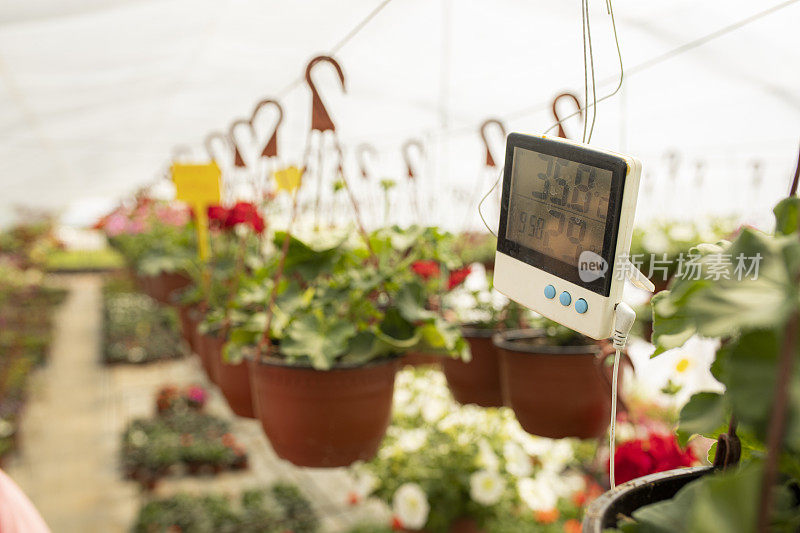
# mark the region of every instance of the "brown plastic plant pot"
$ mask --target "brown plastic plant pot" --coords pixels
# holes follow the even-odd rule
[[[535,435],[552,438],[574,437],[584,439],[604,436],[609,423],[611,403],[611,369],[603,364],[609,351],[596,344],[572,346],[552,346],[542,343],[536,345],[537,339],[541,342],[545,335],[542,330],[513,330],[497,334],[492,338],[500,357],[501,383],[505,405],[511,407],[524,430]]]
[[[178,308],[178,312],[181,334],[182,337],[193,353],[196,349],[194,340],[197,323],[193,315],[196,315],[197,311],[194,307],[185,305]]]
[[[464,327],[462,332],[470,347],[472,357],[469,362],[465,362],[460,359],[445,357],[442,361],[443,371],[452,394],[456,401],[462,404],[474,404],[484,407],[499,407],[503,405],[500,375],[500,368],[497,350],[492,341],[495,330]]]
[[[678,491],[689,483],[714,471],[713,467],[705,466],[682,468],[653,474],[638,478],[617,486],[614,491],[608,491],[593,501],[587,510],[582,523],[582,532],[587,533],[600,533],[617,527],[619,516],[631,516],[633,512],[644,506],[673,498]]]
[[[248,364],[244,361],[234,364],[230,364],[222,360],[222,352],[226,339],[220,336],[206,335],[205,340],[205,350],[217,385],[220,389],[233,412],[240,417],[255,418],[252,398]]]
[[[191,284],[191,279],[182,272],[162,272],[156,276],[149,277],[146,281],[146,292],[153,298],[162,304],[169,305],[173,303],[171,299],[172,294],[177,291],[186,287]]]
[[[214,338],[209,335],[201,333],[198,330],[196,337],[196,342],[198,346],[198,354],[204,370],[209,380],[213,383],[217,384],[216,367],[213,361],[213,345]]]
[[[438,355],[421,352],[407,352],[401,359],[401,365],[406,366],[420,367],[427,366],[440,366],[443,357]]]
[[[361,366],[338,365],[327,371],[316,370],[307,366],[291,366],[277,358],[270,358],[264,362],[250,361],[250,375],[256,414],[269,441],[278,456],[298,466],[309,467],[334,467],[347,466],[357,461],[366,461],[375,456],[390,422],[395,375],[399,367],[399,360],[395,358],[378,360]]]

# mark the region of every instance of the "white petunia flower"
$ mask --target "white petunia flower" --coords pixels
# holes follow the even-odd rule
[[[481,439],[478,443],[479,452],[478,455],[478,462],[480,466],[487,470],[494,471],[498,471],[500,466],[500,461],[489,443],[486,439]]]
[[[541,456],[542,465],[544,470],[557,473],[562,471],[574,458],[574,452],[572,444],[568,439],[560,439],[558,440],[553,440],[552,446]]]
[[[520,499],[533,511],[549,511],[555,508],[557,503],[557,495],[543,478],[532,479],[527,477],[518,480],[517,484],[517,488]]]
[[[394,515],[399,519],[403,527],[409,529],[420,529],[424,527],[427,521],[430,508],[426,494],[418,484],[414,483],[405,483],[398,488],[394,495],[392,505]]]
[[[500,500],[506,485],[505,480],[495,471],[482,470],[472,474],[470,478],[470,495],[473,500],[483,505],[494,505]]]
[[[447,412],[447,405],[445,401],[437,398],[428,398],[422,407],[421,412],[423,418],[427,423],[432,424],[442,419]]]
[[[506,470],[511,474],[517,477],[525,477],[530,475],[532,471],[532,464],[530,456],[519,445],[514,442],[505,442],[503,449],[503,453],[506,464]]]
[[[405,453],[414,453],[421,449],[427,440],[427,430],[420,428],[403,431],[398,438],[397,444]]]

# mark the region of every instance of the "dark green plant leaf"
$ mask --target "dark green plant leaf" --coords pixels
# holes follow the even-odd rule
[[[710,392],[702,392],[692,396],[680,413],[680,423],[677,434],[680,445],[684,447],[693,435],[702,435],[710,438],[714,438],[726,429],[729,416],[729,411],[724,395]]]

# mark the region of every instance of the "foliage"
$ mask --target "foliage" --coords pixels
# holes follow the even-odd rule
[[[182,388],[172,385],[168,385],[160,388],[156,396],[156,410],[158,414],[175,413],[185,412],[190,410],[197,411],[202,411],[205,405],[208,395],[207,391],[202,387],[198,385],[190,385]]]
[[[48,271],[92,271],[115,270],[125,267],[125,261],[122,255],[117,251],[111,248],[104,248],[96,250],[54,250],[48,254],[44,262],[44,268]]]
[[[145,197],[139,197],[133,206],[121,206],[98,223],[98,227],[104,231],[112,247],[119,251],[131,267],[140,275],[153,276],[163,272],[184,271],[197,254],[195,228],[187,208],[164,202],[158,202]]]
[[[234,469],[246,466],[247,458],[245,450],[229,432],[229,425],[227,421],[195,410],[165,411],[157,417],[149,419],[136,419],[130,422],[122,436],[121,461],[128,476],[141,481],[145,481],[163,476],[171,467],[184,466],[192,473],[207,467],[215,469]]]
[[[658,523],[663,527],[680,523],[695,527],[723,518],[722,513],[734,513],[730,531],[748,531],[754,528],[761,468],[777,375],[777,365],[789,321],[800,309],[800,242],[797,221],[800,198],[786,198],[775,207],[776,230],[773,235],[746,228],[732,242],[697,246],[691,251],[699,256],[700,276],[676,278],[670,289],[653,297],[655,354],[679,346],[694,334],[720,338],[722,342],[712,369],[715,378],[725,385],[725,393],[700,393],[693,396],[681,412],[678,434],[683,441],[696,434],[714,438],[726,429],[729,416],[735,414],[743,450],[743,465],[729,473],[708,475],[688,485],[672,500],[644,508],[633,515],[637,522],[625,526],[628,531],[650,531]],[[790,384],[790,401],[781,459],[781,485],[800,482],[800,469],[797,459],[800,448],[800,373],[800,347],[799,343]],[[773,513],[774,530],[794,529],[800,518],[800,509],[781,499]],[[740,258],[760,257],[757,274],[739,275]],[[708,273],[722,273],[709,280]]]
[[[141,363],[178,357],[182,355],[176,315],[174,310],[160,306],[148,296],[137,292],[131,292],[123,286],[111,284],[105,287],[103,292],[104,306],[104,337],[103,358],[106,363]]]
[[[566,521],[578,518],[589,486],[574,453],[580,443],[568,439],[554,440],[531,436],[522,430],[509,409],[483,409],[472,405],[460,406],[450,397],[441,372],[429,370],[405,370],[397,376],[393,421],[377,457],[353,470],[360,497],[373,495],[393,506],[395,524],[410,529],[422,529],[434,533],[447,531],[454,519],[471,516],[488,531],[508,531],[539,530],[549,525],[560,531]],[[430,509],[422,517],[403,509],[403,492],[414,486],[423,496],[423,507]]]
[[[664,284],[675,275],[679,267],[681,255],[687,256],[689,252],[698,242],[715,242],[732,234],[736,227],[730,219],[715,219],[706,222],[672,221],[665,220],[652,222],[647,225],[634,228],[630,251],[630,258],[633,263],[638,265],[639,269],[655,283]]]
[[[333,233],[315,235],[305,241],[293,235],[287,245],[284,275],[275,291],[275,301],[271,308],[277,257],[268,265],[254,271],[250,279],[244,281],[230,315],[232,330],[225,352],[227,358],[235,360],[258,345],[269,322],[269,338],[279,345],[278,355],[291,364],[308,365],[323,371],[339,363],[360,365],[379,358],[401,355],[410,350],[466,356],[469,350],[456,324],[449,323],[431,309],[429,281],[416,274],[411,268],[417,261],[435,261],[446,269],[459,264],[449,251],[448,237],[431,228],[393,228],[380,229],[369,235],[369,244]],[[281,250],[287,235],[279,231],[274,238],[274,248]],[[269,321],[268,308],[274,317]]]
[[[309,502],[293,484],[277,483],[267,488],[251,489],[242,493],[236,502],[224,496],[211,494],[201,495],[178,494],[171,497],[152,500],[142,506],[132,530],[136,533],[166,533],[174,531],[183,531],[197,533],[280,533],[291,531],[295,533],[315,533],[318,529],[318,519]]]
[[[16,441],[17,424],[25,402],[29,373],[39,365],[45,363],[52,338],[52,320],[55,307],[62,302],[66,294],[64,290],[47,285],[42,273],[30,268],[20,268],[12,258],[0,258],[0,457],[14,448]]]

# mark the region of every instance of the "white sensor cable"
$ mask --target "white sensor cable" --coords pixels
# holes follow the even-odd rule
[[[615,488],[615,433],[617,402],[618,377],[619,365],[621,357],[621,353],[627,343],[628,335],[635,321],[636,315],[632,308],[624,302],[620,302],[615,307],[615,315],[614,332],[612,338],[612,343],[615,350],[612,378],[612,397],[609,444],[610,453],[609,460],[610,485],[612,490]]]

